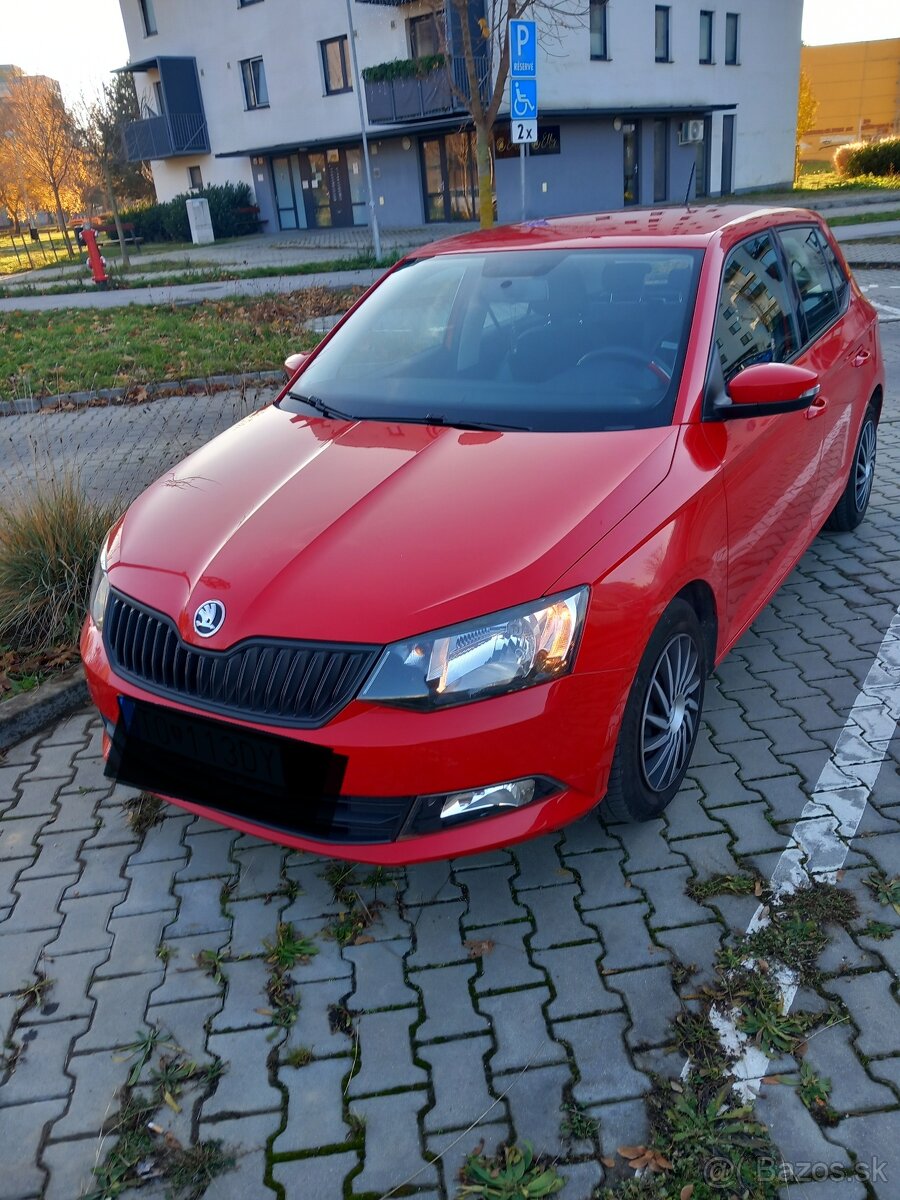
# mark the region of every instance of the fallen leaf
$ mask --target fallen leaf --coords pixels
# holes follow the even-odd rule
[[[804,1057],[808,1049],[808,1042],[805,1040],[798,1043],[794,1048],[793,1052],[794,1056],[800,1058]]]
[[[670,1085],[672,1090],[678,1093],[683,1093],[683,1087],[678,1081],[672,1080]]]
[[[489,939],[479,940],[473,939],[465,942],[464,944],[467,950],[469,958],[474,959],[487,956],[492,952],[495,947],[495,943]]]
[[[163,1095],[166,1104],[177,1114],[181,1112],[181,1107],[169,1091],[165,1090]]]
[[[759,898],[762,894],[762,880],[757,880],[754,887],[754,895]]]
[[[374,943],[375,939],[371,935],[360,933],[353,941],[353,945],[357,946],[367,944]]]
[[[647,1153],[647,1148],[642,1145],[637,1146],[623,1146],[616,1149],[619,1156],[629,1161],[640,1158]]]
[[[679,1195],[679,1200],[690,1200],[693,1196],[695,1188],[695,1184],[691,1183],[683,1187]]]
[[[601,1156],[600,1161],[607,1169],[613,1169],[616,1164],[615,1156]]]
[[[766,1084],[781,1084],[783,1081],[781,1077],[777,1075],[766,1075],[761,1078],[761,1083]]]

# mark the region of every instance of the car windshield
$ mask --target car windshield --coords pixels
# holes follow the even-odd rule
[[[296,381],[283,405],[294,411],[358,419],[445,424],[464,427],[556,431],[620,430],[664,426],[671,422],[690,323],[701,251],[665,248],[453,252],[410,262],[387,278],[338,331]]]

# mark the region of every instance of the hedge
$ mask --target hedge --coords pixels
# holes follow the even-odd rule
[[[900,175],[900,137],[893,137],[857,146],[847,158],[844,170],[847,175],[856,176],[868,174],[882,177],[896,175]]]
[[[423,78],[447,64],[446,55],[439,53],[414,59],[398,59],[362,69],[362,76],[366,82],[387,82],[397,79]]]
[[[143,238],[145,242],[191,241],[186,205],[186,199],[201,197],[208,201],[213,232],[217,239],[240,236],[257,232],[258,226],[257,213],[253,197],[248,185],[242,182],[237,184],[209,185],[193,192],[180,194],[167,202],[135,207],[121,212],[121,220],[133,224],[135,236]]]

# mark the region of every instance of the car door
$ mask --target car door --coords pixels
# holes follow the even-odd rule
[[[727,621],[731,636],[736,636],[753,617],[806,548],[813,534],[810,509],[817,493],[817,478],[822,442],[822,422],[808,417],[808,410],[768,416],[729,419],[707,430],[722,459],[727,513],[728,553]],[[756,363],[792,361],[799,348],[797,315],[776,244],[770,232],[763,232],[746,239],[732,249],[724,263],[719,296],[712,370],[725,385],[743,369]]]
[[[818,530],[836,503],[846,483],[847,473],[859,426],[871,388],[870,381],[875,366],[873,334],[866,315],[859,305],[851,304],[851,286],[823,232],[811,223],[779,228],[778,234],[799,310],[802,351],[795,362],[818,373],[821,391],[814,409],[824,440],[817,492],[811,511],[814,530]]]

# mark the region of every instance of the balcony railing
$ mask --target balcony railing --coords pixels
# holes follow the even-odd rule
[[[208,153],[210,148],[207,124],[204,115],[195,113],[174,113],[159,115],[153,115],[126,125],[124,133],[126,154],[128,162],[135,162]]]
[[[364,80],[369,121],[373,124],[393,124],[466,111],[466,105],[462,97],[469,97],[469,86],[464,57],[452,56],[447,63],[421,75],[410,75],[378,80]],[[491,82],[490,62],[486,56],[478,56],[476,67],[481,93],[485,99]]]

